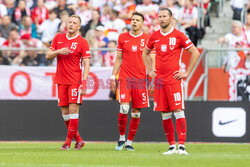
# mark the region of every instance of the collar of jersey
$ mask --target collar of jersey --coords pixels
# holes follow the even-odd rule
[[[129,33],[131,36],[136,38],[137,37],[141,36],[143,33],[142,31],[139,35],[136,36],[134,35],[129,31]]]
[[[70,40],[77,38],[79,34],[76,35],[76,36],[69,38],[66,33],[66,37],[69,41]]]
[[[174,27],[172,27],[170,31],[166,33],[163,33],[160,29],[160,33],[164,36],[165,36],[171,33],[174,29]]]

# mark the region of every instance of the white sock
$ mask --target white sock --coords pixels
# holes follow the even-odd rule
[[[181,146],[185,148],[185,146],[181,144],[179,144],[179,147],[181,147]]]
[[[128,140],[127,139],[126,145],[130,145],[131,146],[132,145],[132,141]]]
[[[119,141],[125,141],[126,139],[125,140],[125,135],[120,135]]]
[[[169,146],[169,147],[173,147],[176,148],[176,145],[174,144]]]

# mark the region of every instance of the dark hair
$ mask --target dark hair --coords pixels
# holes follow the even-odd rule
[[[250,14],[250,7],[247,11],[247,14]]]
[[[140,16],[144,22],[144,15],[141,13],[137,12],[133,12],[131,19],[134,15]]]
[[[112,12],[113,13],[116,15],[117,18],[119,16],[119,12],[118,11],[113,9]]]
[[[14,28],[11,28],[10,33],[12,31],[16,31],[18,34],[18,29],[16,27],[12,27]]]
[[[115,43],[113,44],[117,45],[117,41],[115,40],[110,40],[109,43]]]
[[[160,11],[167,10],[171,18],[172,14],[172,11],[168,8],[164,7],[166,8],[160,8],[158,14]]]
[[[49,11],[49,15],[50,14],[54,13],[57,14],[57,11],[54,9],[53,9]]]

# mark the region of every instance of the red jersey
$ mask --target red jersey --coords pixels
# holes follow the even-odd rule
[[[119,74],[119,79],[122,80],[133,80],[133,78],[140,79],[146,79],[146,71],[144,63],[142,57],[142,53],[149,36],[146,34],[142,32],[139,36],[135,36],[130,33],[131,32],[121,33],[118,39],[118,43],[117,50],[122,52],[122,63],[121,68]]]
[[[90,58],[90,55],[89,46],[86,40],[82,37],[80,35],[70,38],[65,34],[57,34],[53,40],[52,44],[49,49],[55,50],[62,49],[60,48],[68,47],[71,51],[69,55],[57,55],[57,68],[55,78],[55,83],[58,84],[80,84],[82,81],[82,69],[83,71],[82,63],[82,59],[89,58]]]
[[[187,38],[183,33],[178,30],[174,28],[172,28],[169,32],[165,34],[161,32],[161,30],[154,32],[150,37],[146,46],[147,50],[152,50],[154,47],[156,51],[156,60],[155,64],[157,76],[156,77],[156,81],[158,81],[163,84],[171,84],[176,83],[181,81],[179,79],[179,81],[173,78],[175,70],[176,71],[180,71],[181,59],[182,54],[183,52],[183,48],[188,49],[193,46],[193,44],[190,39]]]

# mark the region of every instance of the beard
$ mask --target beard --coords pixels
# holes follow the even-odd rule
[[[166,24],[160,24],[160,27],[164,29],[168,27],[170,23]]]

